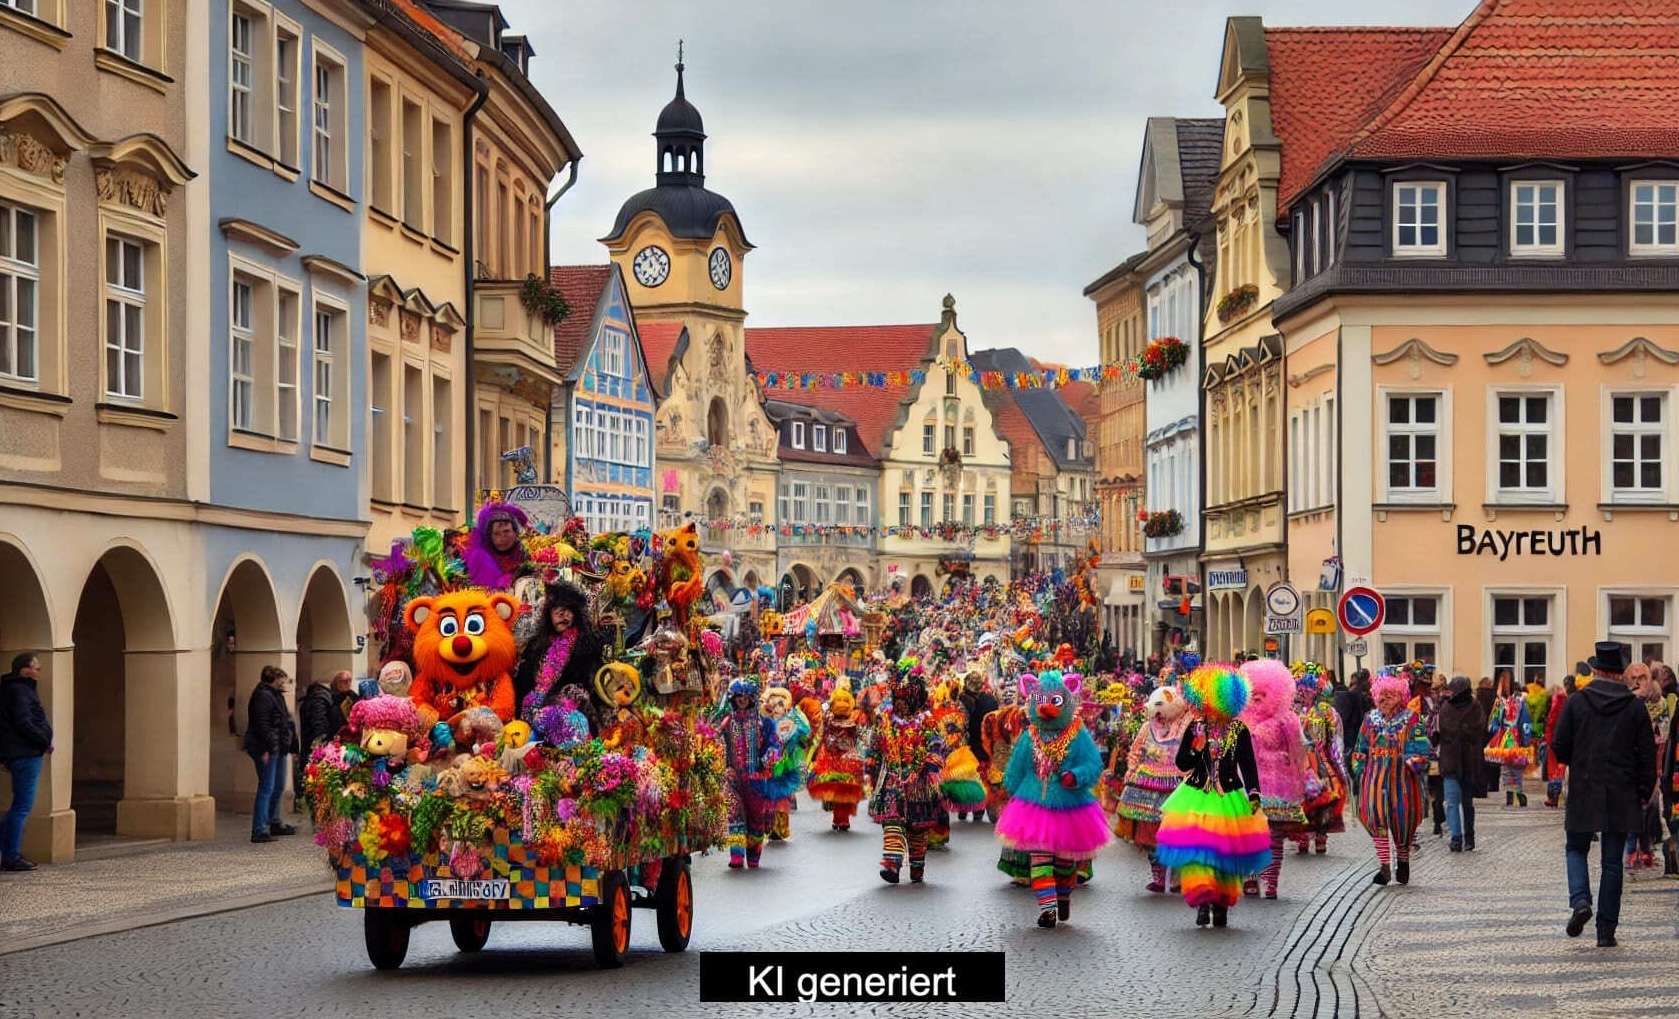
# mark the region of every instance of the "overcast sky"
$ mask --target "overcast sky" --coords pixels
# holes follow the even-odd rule
[[[1230,14],[1260,14],[1268,25],[1458,24],[1474,0],[1411,0],[1378,4],[1337,0],[1278,0],[1237,5],[1207,2],[931,0],[693,2],[689,0],[498,0],[515,31],[528,34],[536,51],[531,74],[585,151],[578,184],[555,207],[552,252],[556,263],[605,261],[600,243],[624,198],[654,183],[652,126],[673,91],[677,38],[686,39],[687,93],[705,119],[707,186],[731,199],[755,248],[743,269],[751,326],[935,322],[943,293],[954,293],[962,327],[974,348],[1017,346],[1031,354],[1084,366],[1096,362],[1095,311],[1081,289],[1144,243],[1131,217],[1144,120],[1151,115],[1216,116],[1215,89],[1224,20]]]

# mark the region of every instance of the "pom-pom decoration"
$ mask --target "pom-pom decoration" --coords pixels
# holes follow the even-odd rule
[[[1182,692],[1186,703],[1204,719],[1214,722],[1224,722],[1236,717],[1246,708],[1250,693],[1248,683],[1236,669],[1225,663],[1212,663],[1195,668],[1183,683]]]

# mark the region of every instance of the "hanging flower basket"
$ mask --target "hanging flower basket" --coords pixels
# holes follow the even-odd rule
[[[941,466],[961,466],[962,458],[960,451],[954,447],[946,447],[941,453],[939,462]]]
[[[556,326],[568,316],[571,310],[567,301],[557,288],[534,274],[529,274],[520,289],[520,301],[527,313],[541,317],[544,323],[550,327]]]
[[[1150,342],[1142,355],[1137,373],[1140,378],[1152,381],[1163,377],[1170,372],[1184,365],[1188,358],[1188,347],[1176,337],[1161,337]]]
[[[1164,538],[1179,535],[1183,530],[1184,522],[1180,513],[1174,509],[1150,513],[1143,527],[1143,534],[1149,538]]]
[[[1238,287],[1220,299],[1216,308],[1217,314],[1221,323],[1227,322],[1251,309],[1259,297],[1259,290],[1256,284],[1245,284]]]

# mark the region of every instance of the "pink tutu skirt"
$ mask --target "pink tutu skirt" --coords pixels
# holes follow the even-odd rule
[[[1092,801],[1076,807],[1056,809],[1018,797],[1008,800],[995,825],[995,832],[1005,847],[1018,851],[1044,853],[1075,860],[1090,859],[1111,840],[1112,836],[1099,803]]]

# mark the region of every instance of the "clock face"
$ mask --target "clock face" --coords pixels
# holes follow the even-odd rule
[[[643,287],[653,288],[662,284],[668,276],[670,268],[670,257],[664,250],[656,245],[650,245],[640,250],[634,258],[632,266],[635,278]]]
[[[716,247],[711,251],[709,259],[709,273],[711,281],[716,289],[723,290],[727,288],[731,278],[732,267],[730,255],[727,250],[721,247]]]

